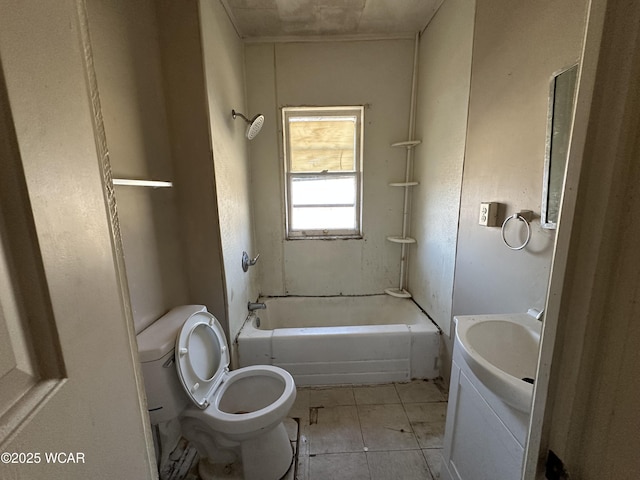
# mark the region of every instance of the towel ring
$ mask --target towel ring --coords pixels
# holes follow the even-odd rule
[[[531,236],[531,230],[529,222],[522,214],[524,212],[520,212],[512,215],[506,218],[503,223],[501,231],[503,243],[511,250],[520,250],[527,246],[530,240]],[[522,221],[526,225],[527,231],[527,236],[525,241],[519,246],[513,246],[508,243],[505,237],[505,227],[510,220],[517,219]]]

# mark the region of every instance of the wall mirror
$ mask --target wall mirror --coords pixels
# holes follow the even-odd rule
[[[565,172],[569,143],[578,66],[574,65],[553,75],[550,86],[547,132],[542,193],[541,224],[543,228],[555,229],[557,224]]]

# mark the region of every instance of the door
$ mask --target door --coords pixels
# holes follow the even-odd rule
[[[98,103],[90,101],[92,88],[89,46],[82,1],[0,0],[0,478],[42,479],[148,479],[157,477],[129,306],[117,233],[117,221],[104,185],[106,162],[100,153]]]

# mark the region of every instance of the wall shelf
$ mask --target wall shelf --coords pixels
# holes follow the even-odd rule
[[[393,147],[404,147],[408,149],[410,149],[420,144],[422,142],[419,140],[410,140],[412,141],[407,141],[397,142],[390,145]]]
[[[408,291],[404,289],[394,288],[389,288],[391,289],[386,289],[384,290],[385,294],[398,298],[410,298],[413,296]]]
[[[394,243],[407,244],[411,244],[416,243],[416,240],[410,237],[394,236],[389,236],[388,235],[387,240],[392,242]]]
[[[173,185],[173,183],[168,181],[143,180],[135,179],[127,179],[113,178],[113,185],[124,186],[148,187],[155,188],[171,188]]]
[[[390,183],[387,185],[394,187],[410,187],[419,185],[419,182],[392,182],[394,183]]]

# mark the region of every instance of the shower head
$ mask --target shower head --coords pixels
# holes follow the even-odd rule
[[[264,121],[264,115],[258,114],[251,119],[249,119],[241,113],[232,110],[232,115],[234,119],[238,116],[242,118],[249,124],[246,131],[246,135],[247,139],[252,140],[260,131],[263,125]]]

